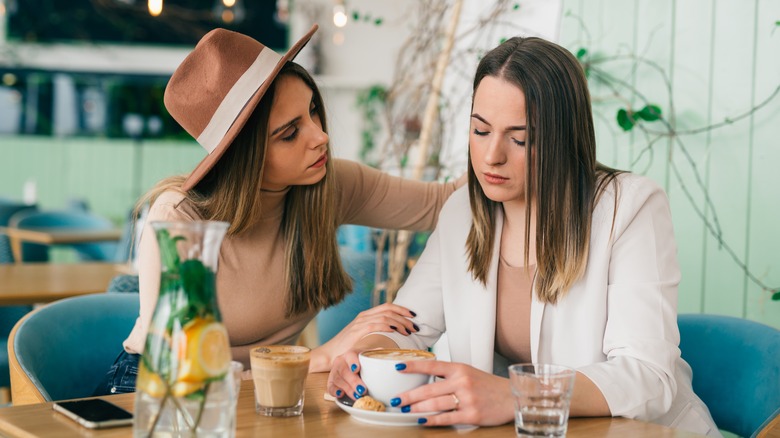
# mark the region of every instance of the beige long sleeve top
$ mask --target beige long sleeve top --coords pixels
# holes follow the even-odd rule
[[[285,317],[285,305],[288,292],[287,282],[284,276],[285,242],[280,229],[286,191],[278,192],[263,192],[262,204],[264,210],[260,221],[239,236],[226,237],[221,247],[217,275],[217,298],[223,320],[229,334],[233,358],[248,366],[249,350],[257,345],[294,343],[305,326],[316,315],[316,311],[290,317]],[[424,183],[393,177],[366,166],[346,160],[334,160],[334,171],[337,187],[337,219],[339,224],[356,224],[374,227],[419,230],[432,229],[437,221],[439,211],[448,197],[455,189],[455,184]],[[150,208],[139,246],[140,314],[130,335],[122,344],[128,353],[141,353],[159,292],[160,272],[159,251],[153,231],[148,224],[153,221],[193,221],[202,219],[185,196],[173,190],[162,194]]]

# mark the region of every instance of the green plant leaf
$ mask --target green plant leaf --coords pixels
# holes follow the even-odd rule
[[[586,56],[588,52],[586,48],[581,48],[577,51],[576,55],[577,60],[581,60]]]
[[[200,313],[200,309],[206,309],[210,296],[207,289],[210,278],[209,276],[210,270],[204,266],[200,260],[194,259],[188,259],[181,263],[180,268],[180,273],[182,285],[189,299],[190,305],[195,307],[198,311],[195,313]]]
[[[772,300],[775,301],[780,301],[780,291],[776,292],[774,292],[774,294],[772,296]]]
[[[500,37],[499,44],[502,44],[507,41],[507,38],[503,37],[501,39]]]
[[[629,114],[625,109],[620,109],[617,114],[617,122],[620,127],[625,131],[629,131],[634,128],[635,122]]]
[[[515,3],[512,8],[514,10],[518,10],[520,6],[520,4],[519,3]]]
[[[179,261],[180,261],[177,248],[176,247],[176,241],[184,240],[184,236],[177,236],[172,238],[167,229],[161,229],[157,231],[157,237],[160,249],[160,255],[162,264],[169,272],[174,273],[178,272]]]
[[[375,18],[374,24],[378,26],[382,24],[383,23],[383,19],[381,18],[377,18],[376,20]]]
[[[650,104],[645,106],[639,111],[634,114],[636,118],[644,120],[650,122],[655,121],[660,119],[662,112],[660,106]]]
[[[352,16],[354,21],[358,21],[360,17],[359,12],[357,11],[353,11]]]

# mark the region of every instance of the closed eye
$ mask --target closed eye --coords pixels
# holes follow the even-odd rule
[[[281,138],[282,141],[287,142],[293,141],[296,137],[299,131],[296,125],[292,127],[293,128],[292,132],[288,135]]]
[[[478,136],[485,136],[489,133],[486,131],[479,131],[478,129],[474,128],[473,133]]]
[[[526,142],[524,141],[517,140],[513,138],[512,139],[512,140],[516,145],[521,146],[525,146]]]

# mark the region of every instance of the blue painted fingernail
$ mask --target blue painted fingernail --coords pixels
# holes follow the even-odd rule
[[[360,395],[356,392],[352,394],[354,395],[353,396],[354,400],[356,400],[360,398],[362,396]]]
[[[414,327],[415,331],[419,331],[420,330],[418,326],[415,324],[413,324],[413,329]]]
[[[343,394],[341,390],[337,390],[336,392],[336,396],[339,397],[341,397],[342,393]]]
[[[415,317],[417,316],[416,312],[409,310],[411,311],[409,311],[412,316]]]
[[[367,391],[366,390],[362,385],[358,385],[356,388],[358,393],[362,395],[363,394]]]
[[[410,405],[406,405],[401,408],[401,412],[405,413],[409,413],[410,411]]]
[[[412,332],[407,328],[405,328],[405,329],[408,334],[412,334]]]
[[[357,364],[352,364],[350,367],[351,371],[354,372],[357,368]]]
[[[399,363],[395,364],[395,369],[398,371],[405,370],[407,367],[408,366],[404,363]]]
[[[428,421],[427,420],[426,418],[419,418],[417,422],[419,423],[417,424],[424,424]]]
[[[399,398],[394,398],[390,400],[390,403],[392,407],[396,407],[400,405],[401,401],[401,399]]]
[[[392,325],[388,326],[393,330],[397,330],[397,327]]]

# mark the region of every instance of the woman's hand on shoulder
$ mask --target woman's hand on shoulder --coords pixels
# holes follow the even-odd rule
[[[358,341],[370,333],[379,332],[397,332],[405,336],[418,332],[420,328],[410,320],[416,315],[407,308],[389,303],[385,303],[362,312],[333,338],[313,351],[318,355],[324,355],[327,360],[314,360],[310,372],[320,372],[329,370],[333,359],[353,348]]]
[[[411,373],[422,373],[440,377],[437,381],[398,395],[400,407],[410,415],[421,412],[443,412],[439,414],[419,417],[418,423],[428,426],[437,426],[461,424],[488,426],[506,424],[514,419],[514,402],[508,379],[484,372],[466,364],[437,361],[411,361],[406,363],[406,369],[398,372]]]

